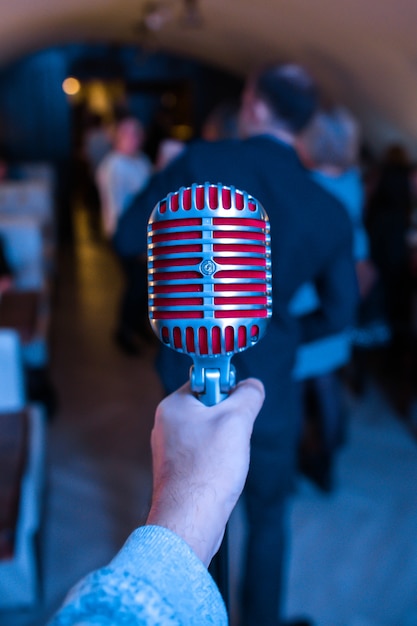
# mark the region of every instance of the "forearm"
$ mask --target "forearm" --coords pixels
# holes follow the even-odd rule
[[[227,399],[212,407],[207,407],[190,394],[189,383],[160,403],[156,412],[155,423],[151,438],[153,459],[153,491],[152,504],[147,523],[162,525],[181,536],[207,567],[220,545],[227,521],[243,488],[249,465],[250,441],[254,420],[263,403],[264,389],[259,381],[249,379],[238,384]]]
[[[207,568],[219,547],[223,536],[227,518],[220,524],[218,519],[211,519],[211,511],[206,502],[200,505],[196,500],[199,494],[195,494],[194,506],[184,505],[185,501],[181,494],[164,493],[156,493],[146,524],[164,527],[173,532],[183,539]]]
[[[264,387],[258,380],[248,379],[237,384],[227,399],[215,406],[207,407],[193,396],[188,383],[162,401],[157,407],[151,439],[154,483],[151,509],[146,526],[137,529],[109,565],[89,575],[74,588],[63,607],[52,621],[50,626],[75,626],[84,623],[99,623],[104,626],[120,623],[142,623],[147,626],[178,623],[190,626],[227,625],[227,615],[219,592],[206,568],[220,543],[229,516],[243,488],[249,465],[249,445],[254,422],[264,400]]]
[[[162,527],[146,526],[134,531],[116,557],[105,567],[95,571],[77,584],[69,594],[64,605],[48,626],[73,626],[83,623],[99,623],[103,626],[112,626],[117,623],[141,623],[151,626],[162,624],[180,623],[192,626],[203,626],[215,623],[220,626],[227,626],[227,615],[219,591],[207,570],[186,543],[177,535]]]
[[[307,343],[328,335],[336,333],[352,326],[355,322],[359,298],[359,290],[355,266],[352,256],[348,254],[329,266],[328,271],[321,284],[317,283],[317,290],[319,298],[320,306],[316,311],[300,318],[302,343]]]

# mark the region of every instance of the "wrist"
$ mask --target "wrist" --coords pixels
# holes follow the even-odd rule
[[[219,547],[223,536],[226,522],[219,521],[218,516],[214,515],[205,508],[202,510],[194,503],[192,507],[188,506],[179,506],[175,501],[172,506],[162,501],[158,500],[153,503],[146,522],[147,525],[155,525],[164,527],[180,536],[189,546],[207,568]]]

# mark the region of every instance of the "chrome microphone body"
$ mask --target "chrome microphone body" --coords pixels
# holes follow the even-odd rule
[[[214,405],[226,397],[235,383],[235,370],[231,363],[232,356],[256,344],[265,333],[268,321],[272,315],[270,232],[269,220],[265,210],[257,200],[244,191],[220,184],[203,183],[182,188],[163,199],[154,208],[148,221],[148,282],[150,323],[155,333],[164,344],[179,352],[187,354],[193,359],[190,378],[192,391],[207,405]]]

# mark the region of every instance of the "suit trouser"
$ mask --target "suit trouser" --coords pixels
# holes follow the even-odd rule
[[[279,384],[281,400],[280,406],[264,418],[273,421],[265,424],[259,423],[252,440],[250,468],[244,494],[247,511],[248,527],[248,539],[246,551],[246,565],[242,593],[242,615],[243,623],[248,626],[278,626],[285,584],[284,580],[286,510],[288,500],[293,488],[295,473],[299,401],[298,387],[289,382],[287,386]],[[266,410],[272,410],[267,401]]]
[[[146,262],[141,258],[129,258],[120,258],[125,280],[125,285],[120,304],[118,324],[120,329],[130,333],[139,333],[147,326],[148,312],[147,270]]]

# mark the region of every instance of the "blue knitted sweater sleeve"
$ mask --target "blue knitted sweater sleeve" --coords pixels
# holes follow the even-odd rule
[[[121,550],[107,566],[93,572],[80,581],[69,593],[62,607],[52,619],[48,626],[210,626],[227,626],[228,620],[224,604],[216,585],[205,567],[184,541],[170,530],[156,526],[143,526],[133,532]]]

